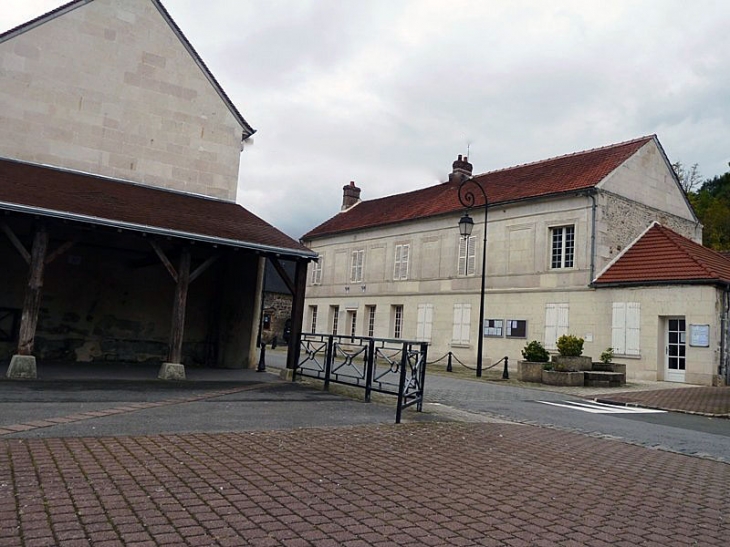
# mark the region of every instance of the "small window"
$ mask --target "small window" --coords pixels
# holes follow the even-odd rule
[[[403,320],[403,306],[401,305],[392,306],[393,310],[393,338],[402,338]]]
[[[311,285],[320,285],[322,281],[323,258],[324,257],[320,255],[317,261],[312,262],[311,275]]]
[[[332,335],[338,335],[339,311],[339,306],[331,306],[332,322],[331,320],[332,330]]]
[[[357,310],[352,310],[348,312],[348,319],[349,333],[351,337],[356,337],[357,321]]]
[[[310,305],[310,327],[311,333],[316,333],[317,317],[318,308],[316,305],[312,305],[311,307]]]
[[[518,320],[508,319],[506,327],[506,338],[527,338],[527,320]]]
[[[564,226],[551,229],[551,240],[552,244],[551,255],[551,269],[571,268],[574,266],[575,242],[575,226]]]
[[[362,282],[363,278],[364,250],[358,250],[352,252],[351,261],[351,273],[350,282]]]
[[[499,319],[484,319],[483,337],[503,337],[503,320]]]
[[[375,329],[375,318],[376,306],[367,306],[368,314],[368,336],[373,338]]]
[[[470,236],[468,237],[459,237],[458,274],[460,276],[470,276],[475,274],[475,252],[476,236]]]
[[[267,331],[271,329],[271,314],[269,313],[264,313],[263,318],[263,329]]]
[[[395,245],[394,272],[393,276],[394,280],[404,280],[408,278],[408,269],[410,244]]]

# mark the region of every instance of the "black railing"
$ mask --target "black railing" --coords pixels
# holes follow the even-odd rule
[[[397,396],[396,423],[401,423],[402,410],[416,404],[417,411],[422,411],[428,343],[405,340],[309,333],[302,333],[301,340],[300,358],[293,375],[294,380],[299,376],[319,379],[323,381],[325,390],[329,389],[330,382],[365,389],[365,402],[370,402],[372,392],[387,394]]]

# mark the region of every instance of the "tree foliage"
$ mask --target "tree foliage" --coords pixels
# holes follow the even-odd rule
[[[688,192],[688,197],[698,217],[703,225],[703,245],[721,251],[730,251],[730,171],[726,173],[706,180],[698,190]]]

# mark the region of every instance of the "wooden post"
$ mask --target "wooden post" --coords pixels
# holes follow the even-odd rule
[[[180,364],[182,357],[182,347],[184,332],[186,305],[190,273],[190,267],[191,259],[189,249],[186,247],[181,250],[180,263],[177,273],[177,282],[173,305],[168,361],[169,363]]]
[[[294,287],[291,316],[291,330],[288,345],[287,368],[294,370],[298,362],[300,354],[303,317],[308,262],[303,259],[299,259],[296,264]]]
[[[37,228],[34,238],[30,260],[28,286],[27,284],[21,319],[18,350],[18,355],[32,355],[41,299],[45,261],[48,243],[48,233],[45,225],[41,225]]]

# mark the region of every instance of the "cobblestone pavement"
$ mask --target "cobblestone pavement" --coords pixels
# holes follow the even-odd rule
[[[0,546],[93,546],[214,545],[299,546],[548,545],[627,546],[726,545],[730,529],[730,465],[554,430],[509,424],[428,423],[243,433],[90,438],[0,439]]]

